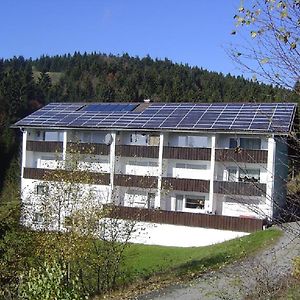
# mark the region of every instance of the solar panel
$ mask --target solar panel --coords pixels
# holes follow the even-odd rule
[[[275,132],[287,132],[290,130],[296,108],[296,104],[290,103],[229,103],[214,103],[210,104],[192,103],[151,103],[148,107],[141,111],[137,112],[134,111],[138,104],[134,103],[93,103],[89,104],[79,103],[50,103],[50,104],[26,117],[15,124],[17,126],[67,127],[92,128],[117,128],[154,129],[158,130],[169,129],[183,130],[242,131]]]
[[[110,103],[106,104],[100,103],[101,104],[97,103],[98,104],[90,104],[83,106],[80,110],[80,111],[93,112],[111,112],[116,111],[121,112],[126,111],[130,111],[134,110],[137,106],[138,104],[118,103]]]

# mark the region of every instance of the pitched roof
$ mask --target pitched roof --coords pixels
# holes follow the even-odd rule
[[[51,103],[17,122],[13,127],[72,128],[89,129],[87,128],[100,129],[120,129],[153,130],[181,130],[210,131],[217,132],[222,131],[245,132],[261,132],[286,134],[291,131],[297,105],[293,103],[210,103],[205,104],[201,103],[151,103],[147,104],[143,103]]]

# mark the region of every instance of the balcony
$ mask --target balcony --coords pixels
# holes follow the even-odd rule
[[[78,152],[82,154],[101,155],[108,155],[110,151],[110,147],[109,146],[105,144],[91,143],[75,143],[69,142],[67,145],[67,151],[72,152]]]
[[[180,178],[165,177],[162,184],[164,189],[169,190],[187,191],[196,192],[201,192],[208,193],[209,191],[209,181],[205,180],[190,179]]]
[[[159,149],[158,146],[147,146],[127,145],[116,145],[116,156],[129,157],[141,157],[154,158],[158,158]]]
[[[168,159],[172,159],[193,160],[203,160],[210,161],[211,159],[211,149],[209,148],[199,148],[179,147],[169,147],[165,146],[163,152],[163,158]]]
[[[27,151],[46,152],[62,152],[63,150],[63,144],[62,142],[50,141],[30,141],[28,140],[26,144],[26,149]]]
[[[157,188],[157,177],[151,176],[143,176],[131,175],[115,174],[114,177],[114,184],[117,186],[131,187],[150,188]]]
[[[24,173],[23,177],[27,179],[31,179],[51,181],[61,181],[62,178],[66,181],[77,183],[85,183],[101,185],[109,185],[110,179],[110,175],[106,173],[97,173],[81,171],[73,171],[71,172],[67,170],[59,169],[53,170],[49,169],[31,168],[24,168]]]
[[[248,183],[242,182],[235,182],[219,181],[215,181],[214,184],[214,193],[222,194],[227,195],[235,195],[256,196],[264,196],[266,192],[266,184],[253,182],[246,182]]]
[[[242,149],[238,148],[236,149],[216,149],[215,158],[216,161],[226,162],[224,161],[233,162],[254,163],[267,163],[268,150],[258,150]]]

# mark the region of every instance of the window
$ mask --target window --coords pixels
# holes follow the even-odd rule
[[[261,139],[259,138],[230,138],[229,141],[229,148],[235,148],[239,147],[244,149],[259,150],[261,149]]]
[[[92,140],[91,133],[89,132],[84,132],[81,134],[81,139],[79,140],[83,143],[91,143],[91,138]]]
[[[94,143],[104,143],[106,134],[102,132],[92,132],[91,137],[91,142]]]
[[[48,186],[42,185],[37,185],[36,190],[37,195],[48,195]]]
[[[207,148],[208,146],[208,137],[198,136],[188,136],[187,139],[187,146],[190,147]]]
[[[160,136],[158,135],[149,135],[148,145],[151,146],[158,146],[160,141]]]
[[[205,205],[205,196],[198,196],[196,197],[192,196],[188,196],[186,197],[185,206],[186,208],[197,209],[204,209]]]
[[[44,140],[47,141],[63,141],[63,132],[61,131],[46,131],[44,136]]]
[[[231,167],[227,169],[227,181],[232,182],[260,182],[260,169],[245,169],[239,168]]]
[[[182,136],[180,135],[175,137],[177,140],[176,146],[183,147],[188,147],[207,148],[208,146],[208,137],[203,136],[189,135],[190,136],[186,135]],[[173,143],[171,139],[171,141],[170,140],[172,146]]]
[[[65,216],[64,221],[64,226],[67,227],[71,227],[73,223],[73,220],[71,216]]]
[[[199,209],[203,210],[205,207],[205,202],[206,196],[204,195],[196,195],[198,196],[190,195],[176,195],[175,204],[175,210],[178,211],[182,211],[185,209],[183,208],[190,209]]]
[[[177,211],[182,211],[183,209],[183,195],[178,195],[176,196],[175,209]]]
[[[238,180],[238,169],[236,168],[229,168],[228,171],[228,181],[233,182],[237,182]]]
[[[153,209],[155,206],[155,197],[156,197],[155,193],[148,193],[147,196],[147,205],[149,209]]]
[[[244,149],[257,149],[257,150],[261,149],[261,139],[257,138],[240,138],[240,147]]]
[[[34,212],[33,219],[34,220],[32,220],[34,224],[41,224],[43,222],[43,218],[42,213],[40,213],[36,212],[35,214]]]
[[[145,134],[144,134],[135,133],[130,135],[130,141],[132,144],[139,145],[147,145],[148,139],[147,135]]]
[[[235,138],[230,138],[229,143],[229,148],[233,149],[231,148],[237,148],[238,146],[238,140]]]
[[[239,181],[246,182],[259,182],[260,180],[260,170],[258,169],[240,169]]]

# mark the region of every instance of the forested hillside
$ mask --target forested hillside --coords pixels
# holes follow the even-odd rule
[[[74,53],[61,56],[43,56],[37,60],[25,59],[21,57],[0,61],[0,153],[1,175],[0,188],[11,160],[18,150],[18,143],[14,132],[8,127],[13,123],[24,116],[49,102],[56,101],[140,101],[149,98],[153,101],[175,102],[182,101],[217,102],[256,101],[260,102],[283,101],[296,101],[296,95],[290,91],[249,81],[240,76],[236,77],[208,71],[197,67],[173,63],[169,60],[154,60],[149,57],[142,58],[132,57],[126,54],[122,56],[117,56],[93,53],[89,54]]]

